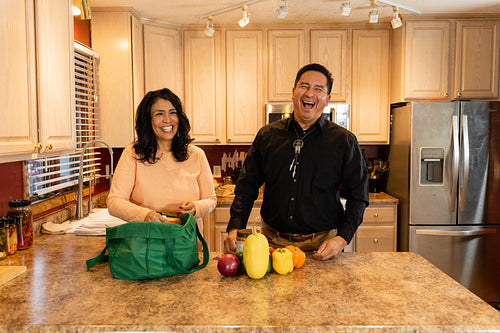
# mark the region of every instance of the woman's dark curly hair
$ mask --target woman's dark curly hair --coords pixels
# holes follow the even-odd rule
[[[189,132],[191,128],[189,121],[183,109],[181,101],[177,95],[167,88],[162,89],[148,92],[142,100],[137,109],[135,129],[137,134],[137,139],[133,145],[139,161],[154,164],[159,160],[156,156],[158,148],[157,141],[152,126],[151,109],[154,103],[159,99],[164,99],[170,101],[177,112],[179,120],[178,128],[177,132],[172,141],[171,149],[174,157],[179,161],[185,161],[188,157],[188,144],[194,140],[190,138]]]

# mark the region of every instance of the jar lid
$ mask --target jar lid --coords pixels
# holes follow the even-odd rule
[[[22,207],[30,205],[32,203],[28,200],[12,200],[10,201],[9,202],[9,207]]]
[[[252,230],[250,229],[241,229],[237,231],[237,237],[240,238],[247,238],[251,233],[252,235]]]

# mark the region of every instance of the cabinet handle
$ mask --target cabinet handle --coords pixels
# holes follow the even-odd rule
[[[448,97],[450,95],[448,93],[444,93],[444,97]]]
[[[374,238],[373,241],[376,245],[379,241],[377,238]]]
[[[461,97],[462,95],[463,94],[459,93],[458,92],[457,97]]]
[[[216,140],[216,142],[221,142],[221,141],[220,137],[217,137]]]
[[[232,141],[232,138],[230,137],[228,137],[227,141]]]
[[[45,146],[46,149],[48,150],[52,150],[53,146],[51,143],[47,143]]]
[[[40,152],[42,148],[42,144],[41,143],[37,143],[34,148],[37,152]]]
[[[377,214],[376,212],[373,216],[375,217],[373,218],[378,218],[379,216],[378,212]]]

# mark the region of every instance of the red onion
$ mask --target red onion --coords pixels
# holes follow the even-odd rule
[[[240,264],[239,260],[235,255],[231,254],[226,254],[220,257],[215,257],[214,260],[218,260],[217,267],[219,272],[224,276],[229,277],[237,275],[239,271],[239,264]]]

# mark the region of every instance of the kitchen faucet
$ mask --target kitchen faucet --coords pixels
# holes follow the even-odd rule
[[[106,146],[108,149],[110,156],[111,171],[109,177],[110,185],[111,185],[113,173],[113,152],[111,147],[105,142],[101,140],[93,140],[86,143],[82,150],[80,154],[80,165],[78,181],[78,185],[77,204],[76,211],[75,220],[79,220],[83,218],[83,181],[84,183],[83,174],[83,157],[85,152],[89,146],[96,143],[100,143]],[[89,177],[89,192],[91,192],[91,177]],[[89,214],[91,211],[91,203],[89,202]],[[90,201],[91,196],[89,193],[89,200]]]

